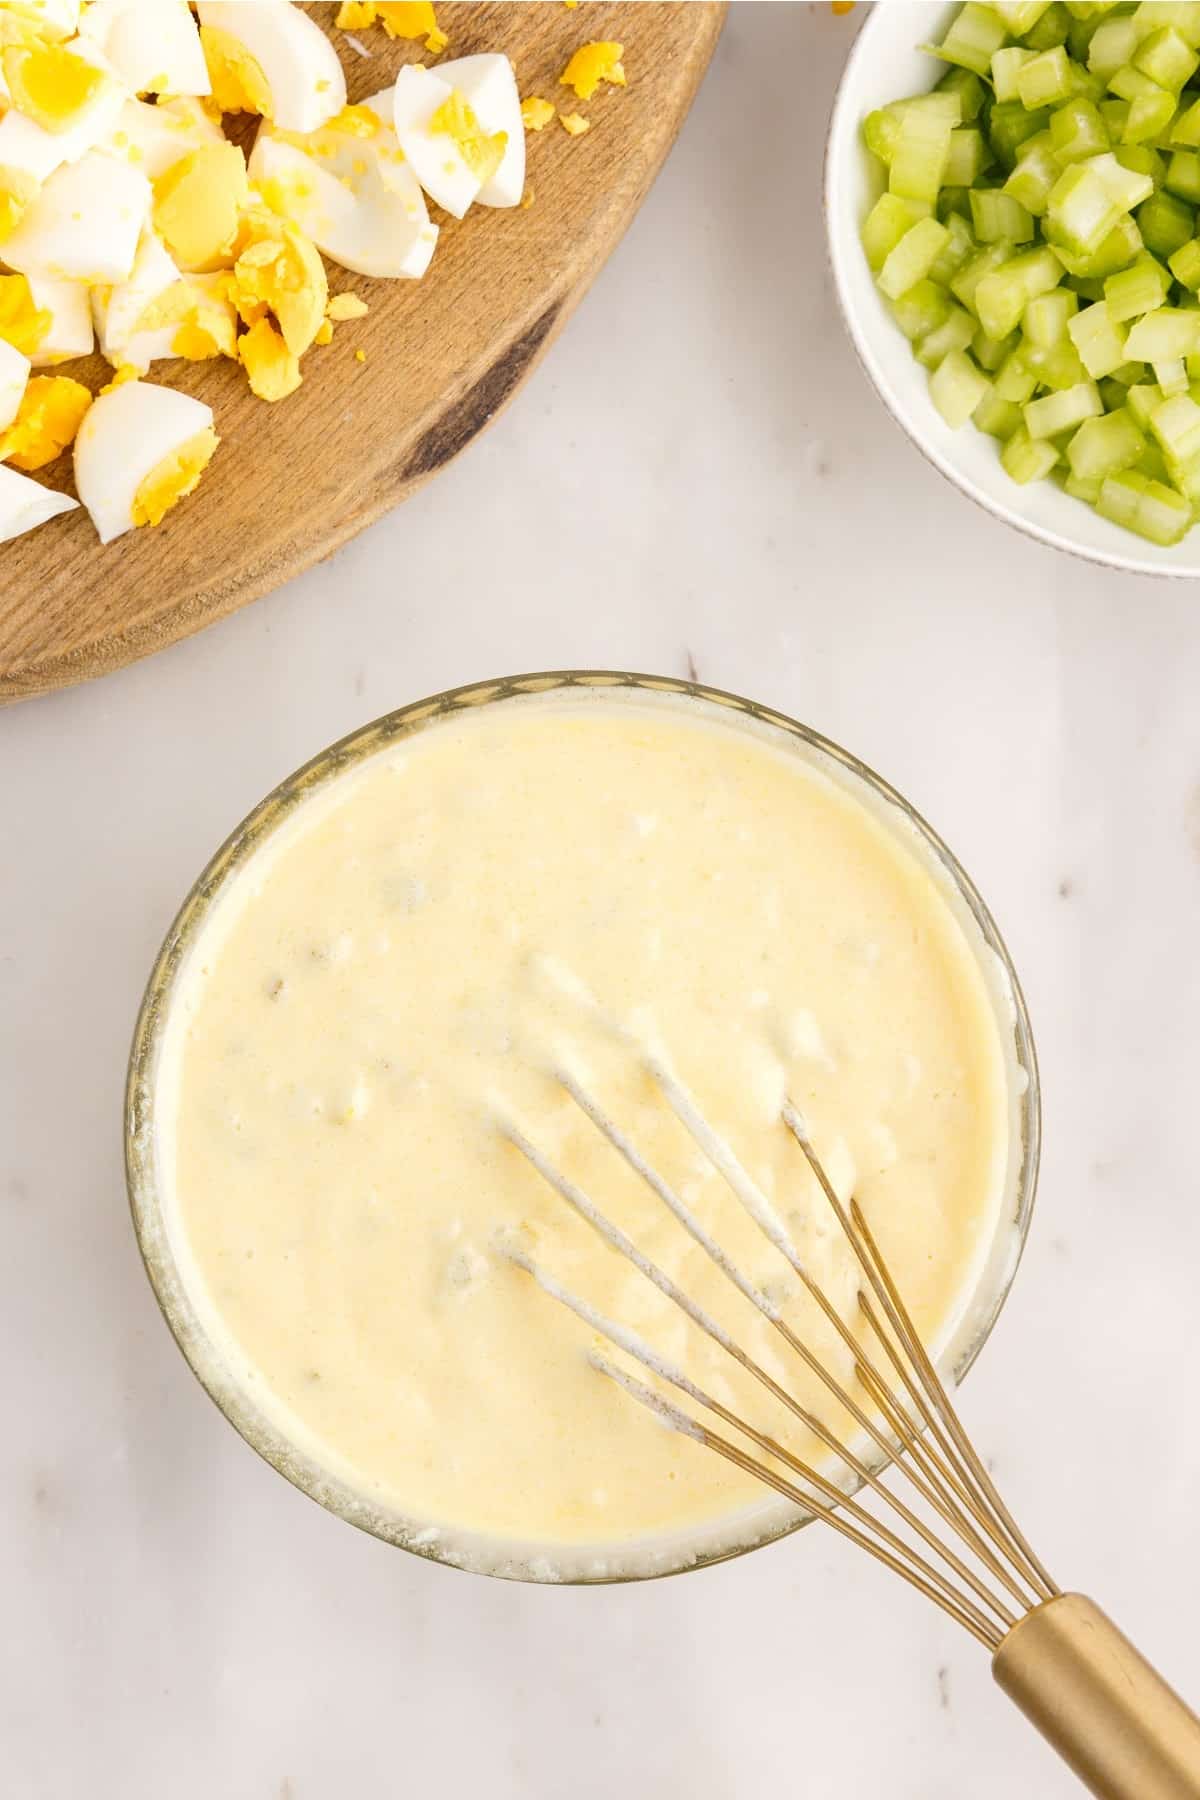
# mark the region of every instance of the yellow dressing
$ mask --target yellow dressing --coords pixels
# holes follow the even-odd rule
[[[132,517],[134,526],[156,526],[179,501],[194,491],[218,446],[219,440],[214,430],[206,428],[165,457],[144,479],[138,488],[132,506]]]

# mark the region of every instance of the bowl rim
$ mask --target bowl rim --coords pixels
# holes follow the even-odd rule
[[[968,910],[986,950],[997,958],[1009,997],[1016,1073],[1025,1077],[1023,1089],[1010,1077],[1011,1137],[1021,1155],[1016,1184],[996,1231],[1012,1230],[1011,1254],[973,1319],[970,1334],[948,1375],[956,1387],[974,1364],[1006,1303],[1025,1251],[1036,1198],[1041,1146],[1041,1091],[1037,1054],[1025,998],[1007,946],[979,891],[937,832],[892,785],[841,745],[780,711],[723,689],[674,677],[613,670],[538,671],[466,684],[408,703],[349,732],[285,777],[235,827],[192,883],[155,957],[139,1007],[129,1054],[124,1113],[126,1183],[136,1241],[160,1311],[195,1379],[246,1443],[281,1475],[324,1508],[382,1541],[440,1563],[502,1578],[558,1585],[596,1585],[661,1578],[733,1559],[785,1537],[813,1520],[811,1513],[774,1519],[745,1541],[663,1551],[655,1567],[594,1568],[599,1546],[562,1546],[518,1553],[512,1540],[487,1540],[462,1532],[431,1536],[429,1520],[413,1522],[377,1505],[298,1447],[223,1367],[219,1349],[201,1320],[179,1270],[164,1219],[156,1176],[155,1096],[159,1053],[169,1020],[173,991],[192,940],[224,885],[308,796],[400,739],[466,708],[573,689],[634,690],[683,696],[737,712],[795,739],[840,766],[857,784],[864,785],[913,828]],[[455,1552],[469,1542],[482,1554]]]
[[[848,141],[857,145],[860,120],[851,114],[850,91],[860,64],[872,54],[872,40],[891,7],[891,0],[876,0],[853,42],[837,84],[826,131],[822,177],[822,197],[827,265],[831,273],[839,312],[857,360],[893,421],[930,465],[965,497],[1017,533],[1103,568],[1171,580],[1200,579],[1200,522],[1190,529],[1197,535],[1196,561],[1189,565],[1175,565],[1107,551],[1026,518],[981,487],[928,439],[922,427],[900,400],[860,321],[847,281],[841,237],[833,222],[846,205],[838,189],[842,179],[841,155]],[[856,229],[853,250],[862,255]],[[923,10],[929,10],[924,0],[919,0]]]

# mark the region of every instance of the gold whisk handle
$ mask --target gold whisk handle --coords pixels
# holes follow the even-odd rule
[[[1094,1603],[1078,1594],[1062,1594],[1031,1611],[1005,1636],[993,1658],[993,1677],[1099,1800],[1200,1800],[1200,1720]]]

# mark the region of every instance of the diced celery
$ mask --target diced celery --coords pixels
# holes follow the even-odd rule
[[[1059,162],[1064,165],[1108,151],[1112,145],[1108,129],[1096,103],[1076,97],[1055,110],[1051,115],[1049,127],[1054,153]]]
[[[1163,183],[1169,192],[1193,205],[1200,205],[1200,154],[1186,150],[1174,150],[1171,155]]]
[[[1071,496],[1094,506],[1099,497],[1103,481],[1099,479],[1081,478],[1068,471],[1063,484],[1064,491]]]
[[[981,401],[973,416],[973,422],[979,430],[1000,440],[1006,440],[1022,427],[1022,413],[1019,405],[999,398],[992,389]]]
[[[1000,243],[987,246],[965,264],[950,283],[951,290],[960,301],[972,311],[976,311],[976,295],[979,284],[987,276],[1009,261],[1013,254],[1009,246]]]
[[[1061,246],[1056,246],[1056,251],[1070,275],[1099,281],[1127,267],[1142,250],[1141,236],[1135,221],[1127,214],[1123,214],[1117,224],[1091,256],[1076,256]]]
[[[1026,403],[1024,410],[1025,427],[1032,438],[1054,437],[1079,425],[1085,419],[1102,415],[1103,407],[1099,392],[1094,383],[1086,381],[1075,386]]]
[[[953,126],[942,117],[913,109],[903,116],[889,167],[888,180],[889,191],[903,197],[934,204],[946,172]]]
[[[948,234],[948,242],[930,270],[930,278],[941,285],[948,286],[953,278],[976,250],[975,241],[969,225],[960,215],[951,212],[944,221]]]
[[[929,376],[930,394],[937,411],[953,430],[967,423],[981,401],[990,391],[990,384],[986,376],[977,368],[964,351],[954,349]]]
[[[1103,416],[1086,419],[1072,435],[1066,453],[1072,474],[1081,479],[1101,480],[1109,475],[1135,465],[1145,449],[1145,438],[1132,414],[1124,407]]]
[[[971,344],[977,329],[975,318],[963,308],[952,304],[945,321],[917,343],[916,360],[925,368],[934,368],[953,350],[963,350]]]
[[[1130,103],[1113,97],[1101,99],[1097,104],[1113,143],[1121,141],[1128,120],[1130,109]]]
[[[1119,144],[1113,153],[1122,168],[1149,177],[1155,188],[1161,186],[1165,178],[1166,163],[1162,154],[1150,144]]]
[[[1145,363],[1138,361],[1127,361],[1114,370],[1112,378],[1127,389],[1133,385],[1147,382],[1151,380]]]
[[[1186,461],[1200,454],[1200,408],[1185,392],[1164,400],[1150,415],[1150,429],[1168,460]]]
[[[1169,267],[1176,280],[1187,289],[1194,291],[1200,289],[1200,239],[1194,239],[1177,250],[1169,260]]]
[[[1021,351],[1017,349],[1011,352],[997,371],[992,384],[997,397],[1012,403],[1023,404],[1033,396],[1038,384],[1036,372],[1029,365]]]
[[[1005,23],[1009,32],[1016,36],[1021,36],[1031,29],[1049,8],[1050,0],[994,0],[993,9]]]
[[[1031,111],[1042,107],[1057,105],[1069,99],[1075,90],[1073,66],[1064,46],[1060,43],[1025,62],[1016,70],[1015,75],[1018,96],[1025,109]]]
[[[1123,16],[1118,18],[1106,20],[1098,26],[1091,37],[1088,53],[1088,70],[1107,78],[1132,60],[1139,41],[1139,33],[1131,18]]]
[[[1149,382],[1140,382],[1129,387],[1127,391],[1127,404],[1136,421],[1143,430],[1148,430],[1151,414],[1162,402],[1164,397],[1156,384]]]
[[[1200,364],[1200,355],[1193,355],[1185,358],[1185,363],[1192,385],[1190,389],[1192,397],[1200,401]]]
[[[883,194],[876,202],[862,223],[861,236],[870,269],[877,273],[901,239],[923,216],[924,209],[895,195]]]
[[[1049,144],[1040,140],[1049,134],[1038,134],[1037,140],[1030,140],[1019,149],[1016,166],[1005,181],[1003,192],[1015,198],[1032,216],[1039,217],[1045,215],[1050,194],[1061,173],[1062,167]]]
[[[983,76],[989,75],[992,55],[1007,41],[1008,29],[1003,19],[990,7],[969,2],[960,9],[937,50],[943,59]]]
[[[1070,29],[1071,17],[1064,4],[1056,3],[1050,5],[1023,35],[1025,42],[1039,53],[1065,43]]]
[[[1067,249],[1084,256],[1094,253],[1127,208],[1113,197],[1108,184],[1095,169],[1094,162],[1098,160],[1070,165],[1063,173],[1049,195],[1046,217],[1055,241],[1063,243]]]
[[[1188,395],[1189,386],[1185,358],[1179,357],[1165,362],[1159,362],[1151,365],[1155,381],[1165,396],[1169,398]]]
[[[1086,166],[1092,175],[1100,179],[1113,202],[1124,212],[1130,211],[1151,196],[1154,190],[1154,177],[1145,170],[1130,166],[1115,153],[1101,153],[1090,160]]]
[[[973,123],[979,115],[985,100],[985,88],[978,75],[968,70],[952,67],[947,70],[937,85],[937,92],[956,94],[959,99],[962,123]]]
[[[1046,349],[1027,344],[1025,358],[1041,385],[1056,393],[1074,388],[1087,381],[1087,372],[1072,344],[1068,340]]]
[[[1161,87],[1177,94],[1182,90],[1200,64],[1200,59],[1180,33],[1170,25],[1165,25],[1142,40],[1132,60],[1133,65]]]
[[[988,136],[994,151],[1004,166],[1009,169],[1014,166],[1020,145],[1033,136],[1048,128],[1049,113],[1045,110],[1027,111],[1019,101],[993,105],[988,120]]]
[[[990,153],[981,131],[973,127],[959,127],[950,132],[949,151],[944,172],[944,184],[971,187],[977,180],[990,158]]]
[[[1194,511],[1200,503],[1200,457],[1194,457],[1184,462],[1176,462],[1171,465],[1170,474],[1170,485],[1178,490],[1188,501]]]
[[[1148,313],[1162,306],[1170,287],[1169,273],[1153,258],[1143,252],[1130,267],[1113,274],[1105,279],[1105,297],[1111,318],[1117,323]]]
[[[1200,47],[1200,5],[1194,0],[1142,0],[1135,10],[1132,21],[1141,38],[1164,26],[1170,26],[1179,32],[1187,44],[1195,48]]]
[[[989,374],[993,374],[1018,345],[1020,341],[1020,334],[1015,332],[1003,340],[992,339],[980,327],[975,333],[970,346],[975,361]]]
[[[1188,148],[1200,147],[1200,99],[1197,99],[1183,112],[1176,117],[1171,128],[1170,140],[1173,145]]]
[[[1010,478],[1022,485],[1047,476],[1059,461],[1059,451],[1048,439],[1034,440],[1023,425],[1009,437],[1001,452],[1001,463]]]
[[[1095,278],[1073,277],[1068,277],[1067,284],[1082,302],[1091,303],[1104,300],[1103,281]]]
[[[902,332],[913,343],[944,323],[952,303],[945,289],[926,277],[890,303],[890,310]]]
[[[950,217],[956,214],[960,216],[969,224],[971,215],[969,200],[970,190],[964,187],[944,185],[939,194],[936,211],[942,222],[947,223]]]
[[[1159,88],[1156,92],[1140,94],[1131,101],[1129,113],[1122,133],[1122,141],[1127,144],[1137,144],[1161,138],[1169,133],[1176,111],[1175,95]]]
[[[1033,219],[1029,212],[1008,193],[995,189],[975,189],[970,196],[974,235],[983,244],[998,242],[1023,243],[1031,241],[1034,235]]]
[[[1139,317],[1131,328],[1126,341],[1126,352],[1131,359],[1158,362],[1200,351],[1200,311],[1161,307]]]
[[[1020,326],[1028,341],[1037,348],[1052,348],[1066,340],[1069,321],[1078,308],[1078,297],[1068,289],[1061,287],[1031,299],[1026,305]]]
[[[879,287],[888,298],[895,299],[926,277],[950,239],[948,229],[933,218],[926,218],[913,225],[887,257],[877,278]]]
[[[962,101],[959,95],[938,91],[932,94],[915,96],[889,104],[868,114],[863,123],[863,136],[868,148],[885,164],[890,164],[895,152],[904,119],[911,114],[954,128],[959,125],[962,115]]]
[[[1062,265],[1047,245],[1015,257],[982,279],[975,292],[975,310],[986,332],[993,338],[1006,337],[1017,325],[1029,300],[1056,287],[1062,278]]]
[[[1195,228],[1195,214],[1192,208],[1175,196],[1161,190],[1151,195],[1137,210],[1136,218],[1146,248],[1159,258],[1168,259],[1192,238]]]
[[[1101,516],[1127,528],[1162,546],[1168,546],[1181,540],[1192,523],[1192,510],[1187,500],[1167,486],[1134,470],[1126,470],[1105,479],[1096,507]]]
[[[1149,77],[1129,63],[1120,68],[1109,78],[1108,88],[1111,93],[1130,102],[1139,97],[1152,96],[1165,91]]]
[[[1159,445],[1154,440],[1148,440],[1137,466],[1138,471],[1152,480],[1171,484],[1171,474]]]
[[[1105,302],[1101,301],[1081,310],[1068,320],[1066,329],[1089,376],[1096,380],[1113,372],[1126,360],[1124,350],[1125,334],[1113,320]]]
[[[1098,382],[1102,402],[1107,413],[1119,410],[1125,403],[1125,388],[1113,377],[1105,377]]]
[[[991,64],[991,78],[996,101],[1002,103],[1018,100],[1017,75],[1024,64],[1034,59],[1036,52],[1021,46],[1005,46],[994,53]]]

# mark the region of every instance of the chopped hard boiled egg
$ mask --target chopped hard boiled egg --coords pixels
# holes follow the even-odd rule
[[[24,274],[110,285],[128,279],[151,201],[151,185],[137,169],[94,150],[76,162],[62,166],[51,175],[4,244],[4,261]]]
[[[56,118],[52,129],[24,110],[16,97],[0,120],[0,194],[13,196],[8,209],[14,223],[22,207],[32,200],[40,184],[65,163],[73,162],[108,138],[126,97],[120,83],[112,77],[98,48],[83,40],[75,40],[69,48],[71,61],[99,77],[94,86],[72,88],[72,104],[54,105],[52,95],[47,96],[48,105],[44,116]],[[32,77],[33,101],[36,105],[42,87],[36,74]]]
[[[506,132],[487,133],[464,92],[418,64],[400,69],[394,89],[394,122],[400,148],[425,192],[454,217],[461,218],[499,171],[508,145]],[[516,114],[519,128],[519,101]]]
[[[30,359],[4,338],[0,336],[0,430],[7,428],[17,416],[22,398],[30,377],[31,367]]]
[[[50,329],[51,319],[49,312],[38,307],[27,277],[20,274],[0,275],[0,338],[27,357],[32,358]]]
[[[287,397],[300,386],[303,378],[298,356],[289,349],[282,335],[265,316],[253,324],[238,340],[238,353],[247,373],[251,388],[257,397],[268,402],[275,402]]]
[[[26,277],[11,277],[7,279],[27,281],[32,304],[38,318],[44,322],[35,348],[30,352],[34,367],[45,367],[91,354],[94,347],[94,336],[88,289],[80,282],[48,278],[36,275]]]
[[[432,0],[344,0],[336,17],[336,24],[343,30],[360,30],[377,22],[383,25],[389,37],[394,39],[423,40],[427,51],[436,56],[445,49],[449,40],[437,24]]]
[[[17,416],[0,436],[0,460],[26,472],[32,472],[53,462],[74,441],[83,419],[92,403],[92,393],[80,383],[66,376],[34,376],[27,384]]]
[[[272,209],[294,220],[323,252],[345,267],[376,278],[421,277],[430,264],[439,229],[430,222],[420,185],[402,154],[391,123],[392,93],[388,90],[360,107],[348,108],[317,133],[304,137],[280,133],[266,123],[260,130],[250,161],[250,177]]]
[[[155,228],[182,269],[206,272],[228,265],[238,233],[240,215],[249,200],[245,155],[238,146],[224,140],[192,151],[171,165],[154,183],[153,219]]]
[[[497,135],[505,138],[502,154],[493,174],[483,183],[476,198],[481,205],[512,208],[520,203],[525,179],[525,136],[522,108],[511,60],[503,54],[478,54],[440,64],[436,75],[464,96],[482,132],[493,143]]]
[[[56,41],[73,36],[79,28],[81,7],[80,0],[4,0],[3,13],[17,21],[23,21],[42,39]]]
[[[98,43],[118,77],[133,94],[204,96],[212,90],[197,27],[186,0],[91,0],[81,21],[80,32]]]
[[[223,111],[242,110],[260,113],[285,130],[313,132],[342,110],[347,100],[344,74],[335,49],[315,19],[289,0],[201,0],[198,13],[215,96]]]
[[[10,105],[45,131],[56,135],[77,125],[91,111],[102,96],[108,78],[99,66],[63,43],[36,43],[27,45],[9,44],[0,49],[0,60]]]
[[[299,357],[311,346],[323,320],[328,299],[328,283],[322,259],[310,239],[291,222],[263,208],[244,213],[234,269],[232,298],[245,324],[252,326],[272,314],[290,354]]]
[[[212,119],[198,100],[188,97],[176,97],[152,105],[138,99],[127,100],[116,120],[115,128],[103,146],[109,153],[133,164],[154,183],[183,157],[196,150],[227,142],[220,126]]]
[[[38,483],[0,463],[0,543],[10,541],[52,518],[76,509],[79,503],[69,496]]]
[[[577,112],[560,114],[560,123],[570,136],[580,136],[586,133],[590,128],[590,121]]]
[[[560,84],[572,87],[578,98],[585,101],[591,99],[602,82],[620,86],[626,86],[626,75],[621,59],[624,53],[622,44],[609,41],[587,43],[574,53],[560,77]]]
[[[524,129],[539,132],[555,118],[556,109],[552,103],[534,94],[521,102],[521,116]]]
[[[130,275],[124,283],[93,289],[93,308],[101,352],[114,367],[129,366],[143,375],[153,361],[174,355],[174,340],[181,318],[163,318],[165,297],[177,293],[186,296],[180,270],[153,229],[144,231]]]
[[[182,392],[138,380],[126,380],[98,396],[87,414],[75,442],[74,462],[77,491],[105,545],[138,525],[157,524],[177,502],[195,489],[218,444],[211,408]]]

